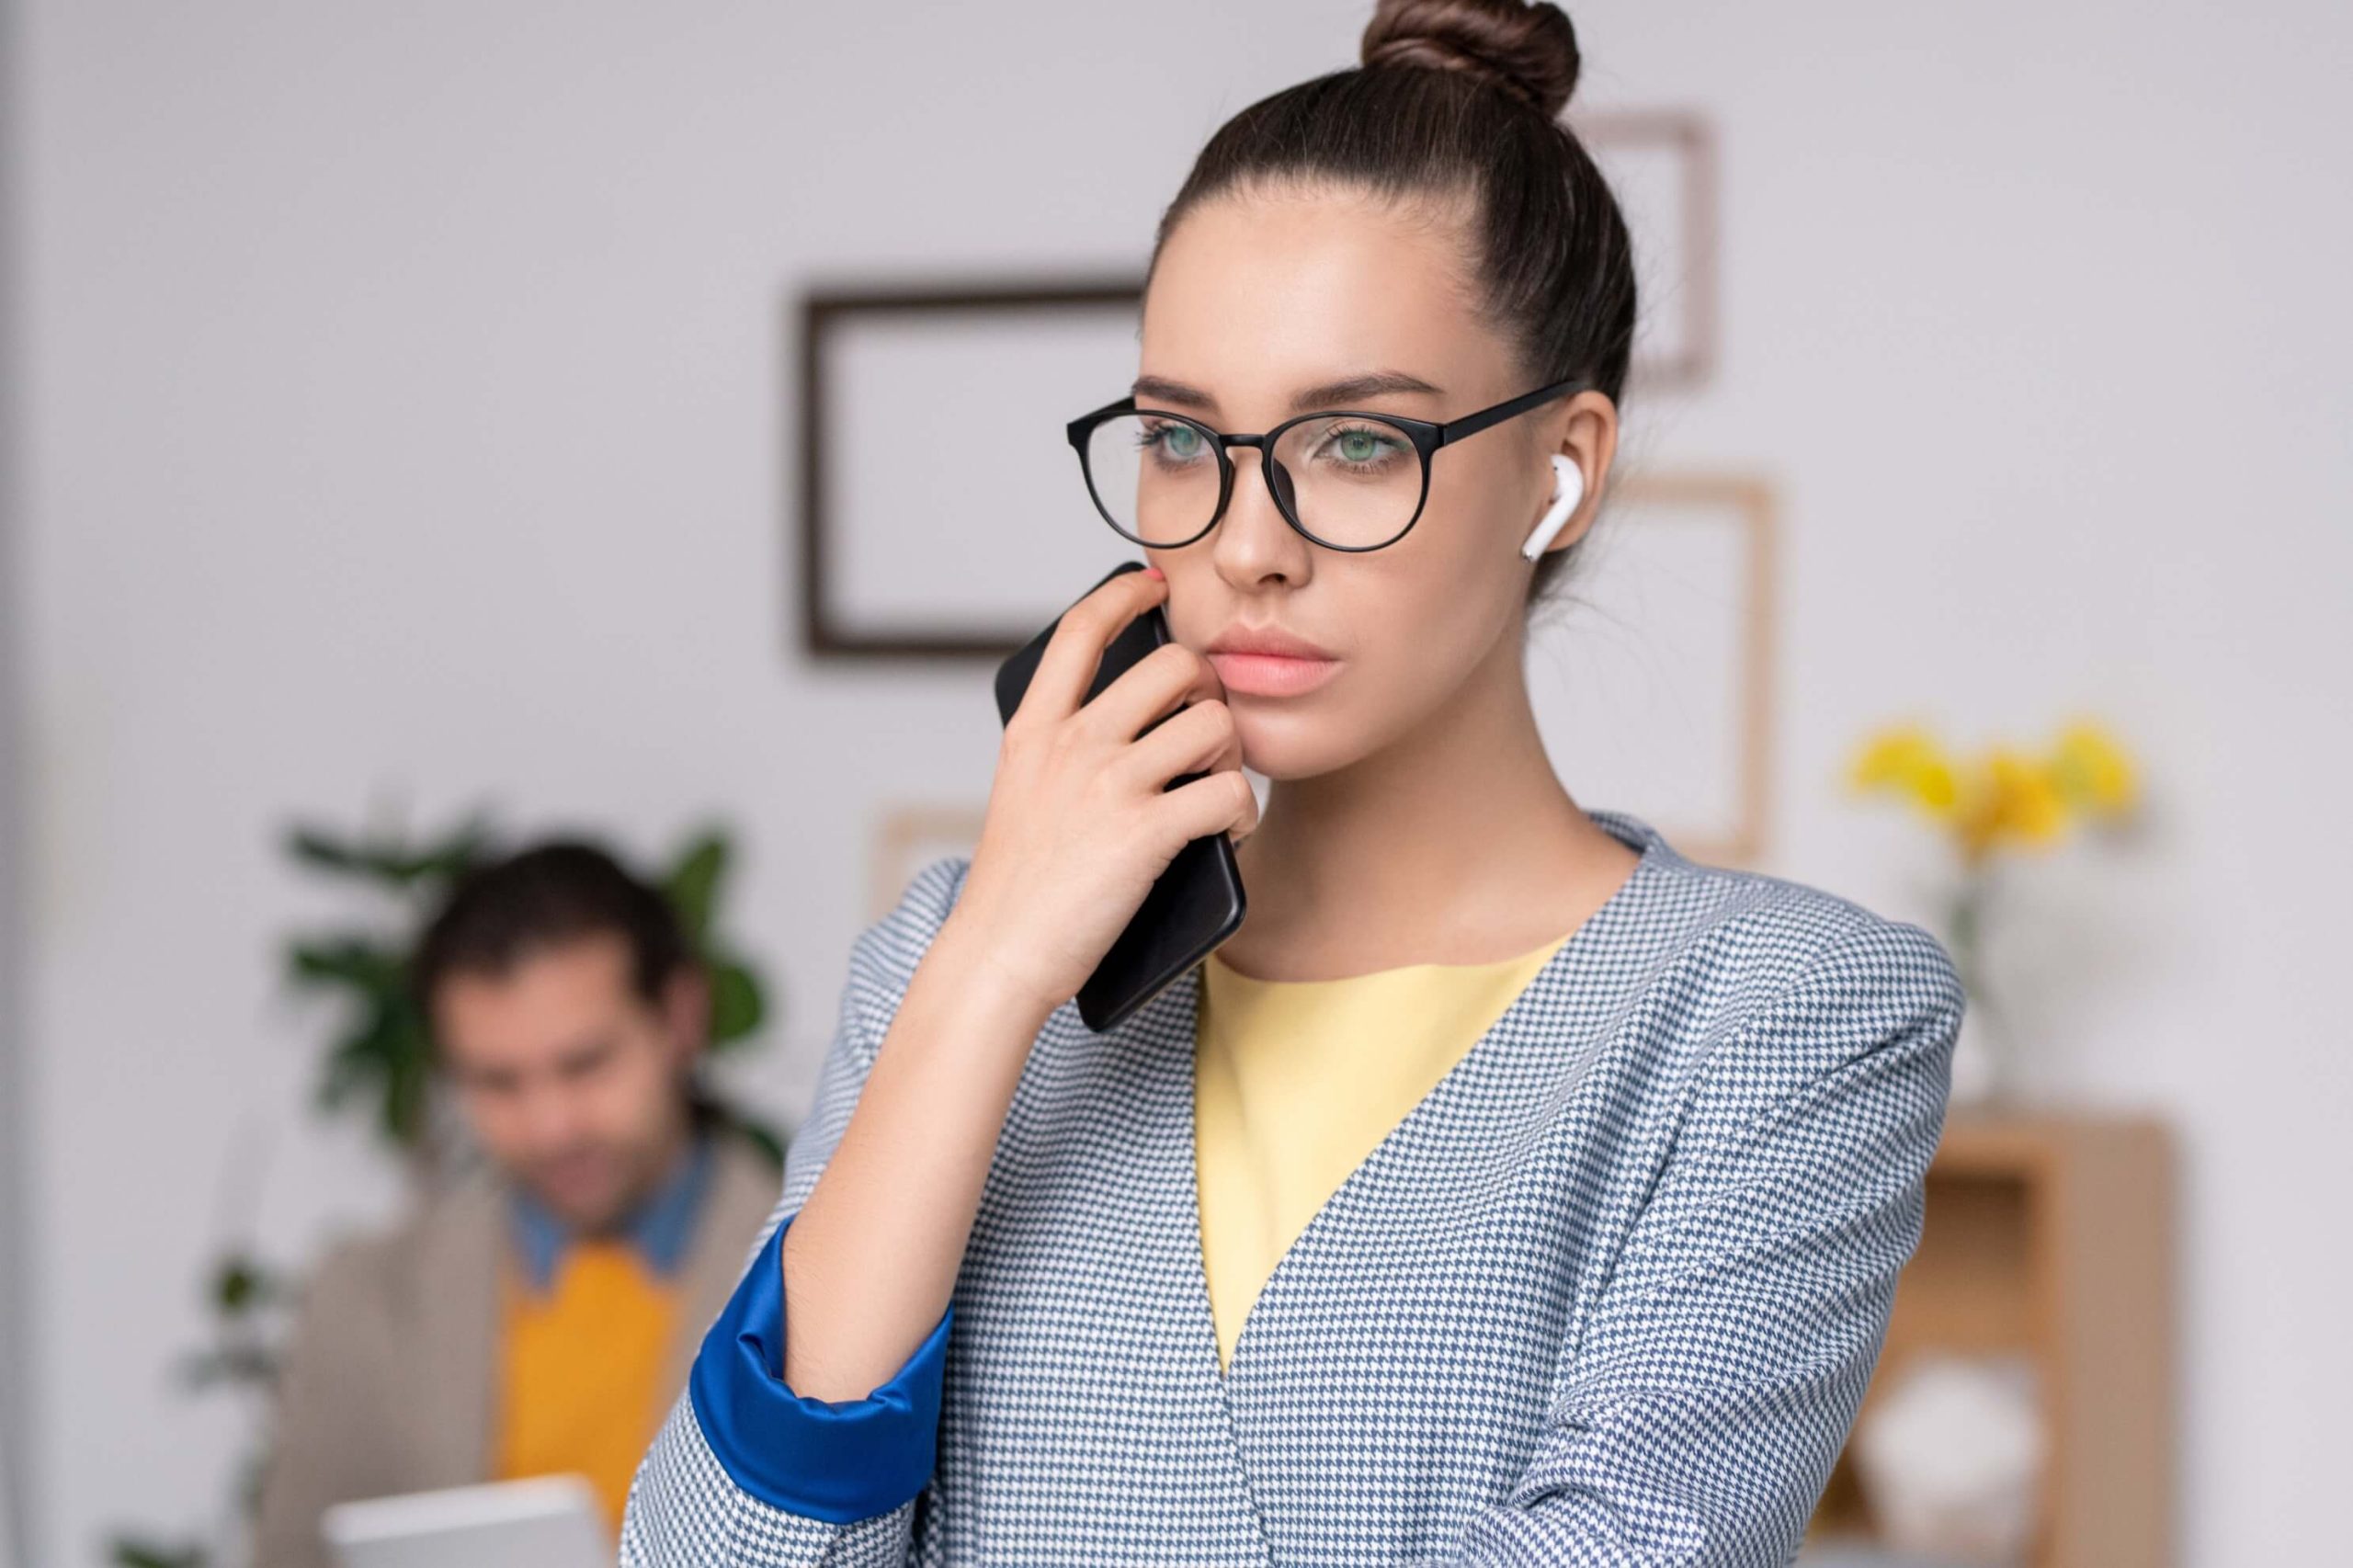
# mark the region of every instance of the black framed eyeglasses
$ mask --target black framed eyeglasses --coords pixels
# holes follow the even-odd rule
[[[1203,538],[1219,520],[1231,498],[1235,470],[1228,450],[1237,446],[1259,449],[1261,475],[1288,525],[1313,542],[1336,551],[1364,551],[1392,545],[1413,528],[1427,501],[1431,456],[1436,450],[1584,386],[1582,378],[1555,382],[1443,424],[1397,415],[1324,410],[1295,416],[1260,434],[1222,433],[1198,419],[1165,410],[1138,410],[1132,395],[1069,421],[1066,430],[1096,507],[1111,528],[1133,542],[1154,549],[1177,548]]]

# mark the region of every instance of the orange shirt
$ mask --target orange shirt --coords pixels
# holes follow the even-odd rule
[[[502,1270],[501,1382],[493,1473],[500,1481],[563,1472],[583,1473],[595,1486],[616,1537],[633,1473],[667,1411],[661,1376],[679,1311],[676,1289],[648,1268],[636,1249],[623,1240],[581,1240],[565,1248],[549,1290],[534,1292],[511,1263]]]

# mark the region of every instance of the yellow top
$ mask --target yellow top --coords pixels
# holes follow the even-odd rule
[[[1203,1262],[1222,1371],[1257,1293],[1298,1235],[1346,1178],[1491,1028],[1569,937],[1518,957],[1483,964],[1414,964],[1332,980],[1269,981],[1243,975],[1212,952],[1202,965],[1195,1062],[1196,1162]]]
[[[608,1521],[617,1535],[629,1484],[663,1417],[663,1365],[678,1310],[676,1288],[651,1271],[631,1245],[617,1240],[581,1240],[566,1249],[547,1293],[533,1292],[512,1267],[502,1270],[502,1359],[493,1479],[505,1480],[573,1471],[586,1476],[598,1494]]]

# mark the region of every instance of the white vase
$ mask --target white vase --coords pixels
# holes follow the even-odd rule
[[[1885,1543],[1902,1551],[1991,1568],[2023,1564],[2031,1543],[2046,1445],[2032,1363],[2020,1354],[1968,1356],[1925,1351],[1910,1358],[1858,1426],[1854,1442],[1859,1479]]]

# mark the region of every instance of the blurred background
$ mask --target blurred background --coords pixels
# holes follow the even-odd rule
[[[485,810],[514,833],[576,828],[657,867],[712,824],[729,839],[726,924],[767,999],[757,1040],[720,1064],[731,1096],[786,1131],[804,1110],[855,934],[915,847],[952,843],[987,791],[999,728],[982,657],[820,655],[809,639],[800,350],[813,287],[1140,275],[1154,222],[1211,130],[1256,97],[1354,60],[1367,4],[784,6],[10,0],[5,19],[0,547],[0,1551],[42,1566],[104,1562],[124,1531],[193,1540],[230,1507],[256,1403],[189,1385],[188,1360],[217,1341],[224,1255],[297,1275],[333,1237],[393,1218],[410,1178],[368,1108],[317,1103],[337,1024],[289,977],[289,942],[350,919],[354,894],[290,846],[296,827],[424,842]],[[1770,498],[1769,608],[1732,708],[1770,732],[1735,809],[1692,802],[1689,835],[1757,864],[1950,933],[1953,836],[1855,797],[1873,755],[1937,824],[1937,778],[2091,722],[2094,765],[2135,779],[2131,830],[2018,856],[1984,960],[2003,993],[2012,1066],[1970,1172],[2041,1170],[2003,1135],[2068,1141],[2129,1123],[2162,1150],[2109,1184],[2149,1243],[2086,1321],[2161,1325],[2123,1380],[2163,1431],[2110,1502],[2163,1522],[2174,1562],[2248,1564],[2335,1559],[2353,1378],[2345,1179],[2347,676],[2353,669],[2352,9],[2006,0],[1969,8],[1578,0],[1586,67],[1572,112],[1671,113],[1705,132],[1709,209],[1705,370],[1629,396],[1628,453],[1649,472],[1730,474]],[[954,528],[1072,541],[1067,582],[991,613],[1040,624],[1120,555],[1069,472],[1044,494],[961,484]],[[1580,801],[1678,824],[1630,774],[1581,769],[1582,725],[1559,728],[1553,756]],[[1051,388],[1065,418],[1122,390],[1094,379]],[[1643,278],[1663,337],[1682,293]]]

